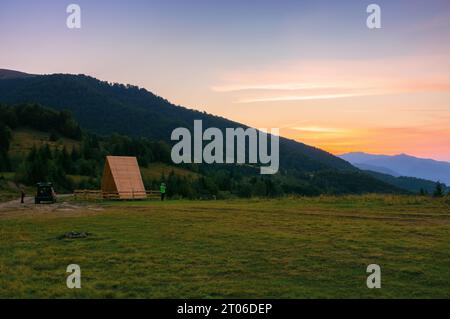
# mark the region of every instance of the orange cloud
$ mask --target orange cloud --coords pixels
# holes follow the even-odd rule
[[[288,95],[268,97],[254,98],[243,99],[236,102],[239,103],[245,103],[266,102],[294,101],[315,100],[331,99],[344,98],[362,96],[371,94],[357,93],[347,93],[345,94],[328,94],[306,95]]]

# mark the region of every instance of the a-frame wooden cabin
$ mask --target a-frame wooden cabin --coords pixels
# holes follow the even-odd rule
[[[101,186],[103,197],[107,198],[128,199],[142,199],[146,198],[146,192],[136,157],[114,156],[107,156],[106,159],[103,175]]]

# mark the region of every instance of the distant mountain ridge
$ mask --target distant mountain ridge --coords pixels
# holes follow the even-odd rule
[[[415,193],[420,193],[424,192],[432,195],[436,188],[436,183],[432,181],[413,177],[407,177],[403,176],[395,177],[391,175],[378,172],[370,170],[365,170],[366,173],[378,179],[390,184],[409,191]]]
[[[404,176],[425,179],[437,182],[437,180],[450,186],[450,162],[438,161],[431,159],[425,159],[412,156],[406,154],[392,155],[394,156],[384,155],[376,155],[359,152],[341,154],[339,157],[362,169],[365,169],[385,174],[396,176]]]
[[[401,175],[400,174],[388,168],[384,167],[377,166],[363,163],[353,163],[354,166],[362,170],[365,170],[377,172],[384,174],[387,174],[395,177],[399,177]]]

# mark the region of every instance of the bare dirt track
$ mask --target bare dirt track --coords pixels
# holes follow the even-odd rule
[[[0,203],[0,216],[15,216],[23,214],[36,213],[50,213],[54,212],[63,213],[77,212],[81,210],[96,211],[103,209],[94,205],[89,205],[72,202],[67,200],[73,195],[67,194],[58,195],[58,201],[53,204],[38,204],[38,205],[34,203],[34,197],[26,197],[23,204],[20,202],[20,198],[11,201]]]
[[[0,210],[4,209],[13,208],[19,208],[24,207],[30,204],[33,204],[34,202],[34,198],[32,197],[25,197],[24,204],[21,204],[20,202],[20,198],[14,200],[1,203],[0,204]]]

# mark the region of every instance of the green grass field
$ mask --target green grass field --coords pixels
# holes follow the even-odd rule
[[[265,298],[433,298],[450,298],[450,200],[412,197],[369,196],[328,197],[267,200],[140,202],[112,202],[77,205],[69,204],[0,210],[0,298],[32,297],[85,298]],[[366,266],[373,263],[380,264],[382,272],[382,289],[368,289],[366,285]],[[82,274],[82,289],[66,289],[66,266],[73,263],[80,265]],[[57,239],[68,231],[86,231],[93,234],[84,239]]]

